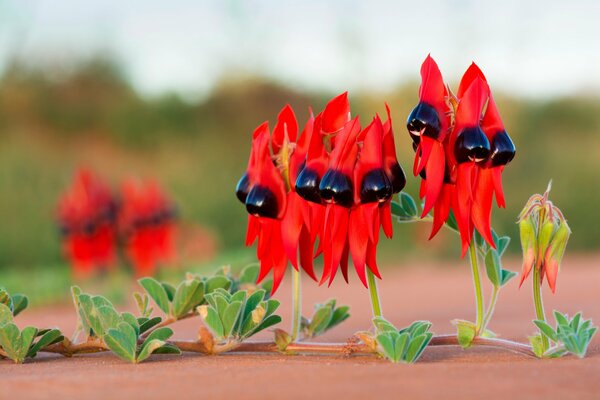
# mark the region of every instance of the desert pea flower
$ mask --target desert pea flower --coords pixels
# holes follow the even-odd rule
[[[124,239],[126,253],[134,268],[136,275],[141,276],[153,275],[159,263],[166,263],[173,260],[175,253],[174,246],[175,224],[176,213],[175,206],[155,181],[141,182],[134,180],[128,180],[123,183],[121,198],[122,204],[119,219],[119,226]]]
[[[116,231],[115,226],[117,210],[117,205],[113,195],[108,187],[97,176],[87,169],[81,169],[76,174],[73,182],[60,199],[57,211],[57,218],[63,238],[63,248],[72,265],[74,274],[78,277],[84,277],[88,275],[96,268],[104,268],[113,264],[115,256]]]
[[[523,262],[520,287],[534,267],[539,277],[539,281],[533,284],[540,286],[545,276],[553,293],[555,294],[557,277],[560,265],[571,231],[563,214],[548,198],[551,185],[549,185],[547,190],[543,195],[537,194],[532,196],[527,202],[518,219],[523,256]]]
[[[430,238],[434,237],[453,211],[456,218],[461,238],[463,257],[472,241],[474,229],[494,248],[490,221],[491,215],[492,198],[495,194],[498,205],[503,208],[505,204],[501,179],[502,171],[515,155],[515,148],[502,123],[495,103],[484,75],[474,62],[463,75],[456,97],[448,90],[433,59],[429,55],[421,68],[422,82],[420,90],[420,101],[408,118],[407,127],[413,140],[416,153],[414,174],[421,174],[422,180],[420,196],[425,198],[423,217],[433,208],[433,225]],[[430,137],[436,137],[438,141],[432,141]]]
[[[246,245],[250,246],[258,239],[257,254],[260,264],[258,283],[273,271],[273,293],[277,290],[284,276],[289,261],[297,271],[300,266],[311,278],[316,279],[313,268],[313,251],[316,238],[310,231],[311,220],[310,209],[304,200],[296,193],[294,184],[304,163],[313,127],[314,118],[310,117],[303,131],[298,138],[298,124],[292,108],[288,105],[280,113],[271,137],[267,121],[259,126],[253,133],[252,147],[247,169],[237,186],[236,193],[238,199],[244,203],[249,214]]]

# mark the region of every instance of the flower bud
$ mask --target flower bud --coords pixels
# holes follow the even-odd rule
[[[546,251],[544,259],[545,270],[549,285],[553,293],[555,292],[556,284],[556,280],[560,266],[561,261],[564,254],[571,231],[565,220],[559,226],[550,243]]]
[[[537,239],[537,253],[536,268],[540,268],[541,263],[552,238],[556,228],[555,223],[548,218],[546,218],[542,224],[539,230],[539,235]]]
[[[523,254],[523,264],[520,285],[521,285],[530,272],[534,264],[537,252],[537,242],[534,222],[530,216],[522,219],[519,223],[520,237]]]

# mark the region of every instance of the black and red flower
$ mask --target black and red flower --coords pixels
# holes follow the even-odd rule
[[[360,280],[367,286],[365,271],[367,267],[374,275],[380,277],[376,261],[376,248],[381,227],[389,238],[392,234],[390,201],[394,193],[398,193],[405,185],[405,177],[396,157],[390,114],[384,125],[378,116],[362,131],[358,118],[351,119],[347,93],[343,93],[330,101],[322,112],[313,118],[312,113],[301,136],[296,141],[297,125],[293,112],[288,105],[281,112],[271,137],[266,122],[254,132],[251,154],[246,173],[238,183],[237,196],[246,206],[249,215],[247,246],[258,238],[257,255],[261,263],[260,280],[272,270],[274,274],[274,292],[279,286],[289,260],[297,270],[301,266],[314,280],[313,258],[323,253],[324,267],[320,283],[333,281],[338,270],[348,279],[348,261],[351,256]]]
[[[434,218],[431,239],[447,220],[452,209],[455,216],[461,237],[463,256],[469,247],[475,230],[494,248],[490,224],[492,200],[494,194],[500,208],[505,206],[501,177],[504,166],[511,161],[515,153],[515,146],[505,130],[486,79],[480,69],[473,63],[462,77],[457,94],[453,95],[444,83],[438,66],[429,55],[423,64],[421,71],[422,81],[419,93],[420,101],[408,118],[407,127],[416,151],[414,173],[423,177],[420,196],[425,199],[424,216],[433,208]]]

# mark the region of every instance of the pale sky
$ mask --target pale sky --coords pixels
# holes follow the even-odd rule
[[[473,59],[481,66],[494,87],[519,95],[537,97],[585,92],[600,95],[600,0],[514,0],[492,1],[458,0],[416,1],[371,1],[191,0],[0,0],[0,72],[10,57],[15,55],[31,63],[60,65],[101,52],[115,56],[134,85],[143,93],[151,95],[170,89],[191,96],[206,94],[215,83],[236,71],[273,77],[300,88],[338,91],[358,89],[384,90],[409,80],[418,80],[420,63],[429,52],[434,56],[448,80],[455,82]]]

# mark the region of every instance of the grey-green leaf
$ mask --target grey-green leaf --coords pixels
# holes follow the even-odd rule
[[[169,305],[170,305],[167,292],[164,286],[154,279],[149,277],[147,277],[139,280],[140,285],[145,289],[148,294],[154,301],[157,305],[165,314],[169,314]]]

